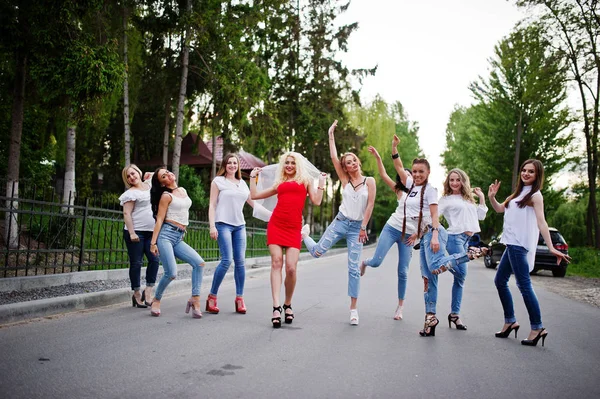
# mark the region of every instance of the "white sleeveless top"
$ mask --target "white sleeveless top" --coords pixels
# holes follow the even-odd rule
[[[245,225],[245,221],[243,213],[243,207],[249,196],[250,192],[248,187],[244,180],[240,180],[237,185],[223,176],[216,176],[213,181],[217,185],[219,192],[215,212],[215,222],[220,222],[235,226]]]
[[[368,189],[366,183],[366,177],[364,182],[356,192],[349,181],[342,191],[342,202],[339,209],[340,212],[349,219],[357,221],[363,220],[368,201]]]
[[[531,191],[531,186],[524,186],[520,195],[509,202],[509,207],[505,208],[503,228],[501,243],[520,246],[527,250],[527,260],[529,264],[529,271],[532,271],[534,267],[535,257],[539,235],[539,230],[534,209],[531,205],[523,208],[519,208],[517,202],[521,200],[525,195]],[[533,196],[542,196],[541,191],[536,191]]]
[[[184,188],[180,187],[179,190],[182,190],[186,195],[186,197],[182,198],[167,192],[165,192],[171,196],[172,200],[167,209],[165,220],[171,220],[185,226],[189,225],[189,210],[192,204],[192,200],[187,196],[187,192]]]

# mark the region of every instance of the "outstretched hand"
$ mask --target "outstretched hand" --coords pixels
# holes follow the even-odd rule
[[[489,188],[488,189],[488,197],[493,198],[491,197],[495,197],[499,190],[501,182],[500,182],[497,180],[495,180],[494,183],[490,184]]]
[[[560,265],[561,261],[565,260],[564,261],[568,264],[569,262],[570,264],[571,258],[570,256],[559,251],[554,248],[551,251],[551,252],[557,259],[557,265]]]
[[[368,151],[378,159],[381,159],[381,157],[376,148],[372,146],[369,146],[368,149]]]
[[[335,120],[331,126],[328,131],[329,138],[333,138],[334,137],[334,133],[335,129],[337,126],[338,120]]]
[[[394,134],[392,142],[392,146],[395,147],[397,147],[399,145],[400,141],[399,137],[395,134]]]

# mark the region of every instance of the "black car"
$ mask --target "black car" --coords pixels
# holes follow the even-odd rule
[[[565,277],[568,264],[563,260],[558,266],[556,257],[551,254],[543,238],[540,233],[537,247],[534,268],[531,274],[535,273],[539,270],[551,270],[554,277]],[[488,246],[489,250],[487,255],[484,258],[484,263],[487,268],[495,268],[498,264],[505,250],[505,245],[500,242],[501,234],[491,240]],[[563,237],[557,229],[553,228],[549,228],[554,248],[568,255],[568,245]]]

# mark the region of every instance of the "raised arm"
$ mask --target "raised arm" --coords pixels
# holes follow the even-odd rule
[[[377,162],[378,170],[380,176],[385,183],[395,192],[396,186],[396,182],[389,177],[391,176],[388,175],[380,155],[376,149],[372,146],[369,146],[368,150],[375,158]]]
[[[334,135],[335,129],[337,125],[338,120],[335,120],[329,129],[328,133],[329,137],[329,141],[330,155],[334,168],[339,179],[343,185],[347,184],[348,180],[348,176],[344,171],[338,156],[335,141]]]
[[[318,206],[321,204],[324,193],[325,187],[326,173],[321,173],[319,177],[318,186],[316,189],[313,184],[308,184],[307,191],[310,199],[313,204]]]
[[[502,213],[506,210],[504,204],[499,204],[495,197],[499,189],[501,182],[495,179],[494,183],[490,184],[489,188],[488,189],[488,197],[492,206],[497,213]]]
[[[218,232],[216,228],[215,219],[216,210],[217,202],[219,194],[219,189],[214,179],[211,184],[209,206],[208,213],[209,223],[209,227],[210,235],[211,239],[216,240],[218,237]]]
[[[374,177],[368,177],[366,181],[368,192],[368,200],[366,208],[359,235],[359,242],[365,243],[367,241],[368,237],[366,230],[366,226],[367,226],[372,215],[376,194],[376,183]]]
[[[258,177],[262,169],[257,167],[258,168],[254,168],[250,174],[250,197],[252,200],[265,199],[277,194],[277,190],[273,187],[260,191],[259,192],[256,186]]]
[[[400,142],[399,136],[394,135],[392,142],[392,157],[396,171],[400,177],[403,184],[406,185],[408,174],[405,170],[402,161],[399,156],[398,150],[397,148]]]
[[[532,200],[537,222],[538,227],[543,238],[549,250],[557,259],[557,265],[559,265],[563,259],[569,264],[571,258],[567,255],[559,251],[554,248],[549,230],[547,223],[545,219],[544,212],[543,198],[540,194],[532,196]]]
[[[477,211],[478,219],[480,220],[484,220],[486,216],[488,209],[485,202],[485,197],[481,188],[477,187],[474,188],[474,193],[478,196],[479,200],[479,203],[477,207]]]

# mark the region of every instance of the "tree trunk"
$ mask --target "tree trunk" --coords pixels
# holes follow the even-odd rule
[[[216,175],[216,141],[215,130],[211,128],[212,132],[212,147],[211,176],[211,181],[213,180]]]
[[[169,138],[170,134],[170,125],[171,103],[171,98],[168,94],[165,110],[164,136],[163,137],[163,151],[162,155],[163,161],[163,165],[168,165]]]
[[[128,37],[127,32],[128,18],[125,6],[123,9],[123,27],[124,31],[123,36],[124,40],[123,45],[124,60],[125,70],[123,87],[124,91],[123,99],[124,103],[123,113],[124,117],[124,151],[125,165],[131,165],[131,154],[130,149],[131,145],[130,128],[129,92],[128,81]]]
[[[11,130],[11,135],[9,149],[6,189],[6,197],[15,199],[7,200],[6,204],[6,208],[11,209],[18,209],[18,192],[19,171],[20,163],[20,152],[24,114],[24,98],[26,79],[27,55],[17,54],[17,61],[14,85]],[[8,248],[18,248],[18,213],[5,212],[5,242]]]
[[[172,171],[178,180],[180,162],[181,148],[183,130],[184,114],[184,109],[186,97],[189,54],[189,43],[191,35],[191,30],[189,25],[186,30],[185,41],[184,39],[183,46],[182,69],[180,87],[177,112],[176,131],[172,163]],[[189,16],[191,12],[191,0],[186,0],[186,14]]]
[[[63,205],[73,205],[75,194],[75,154],[76,132],[76,126],[72,120],[69,120],[69,125],[67,129],[66,146],[66,154],[65,169],[63,193]],[[63,212],[68,212],[69,214],[73,214],[73,207],[63,207]]]
[[[520,160],[520,149],[522,134],[523,127],[522,126],[522,109],[519,112],[519,118],[517,124],[517,133],[515,145],[515,151],[513,164],[512,189],[513,193],[516,188],[519,177],[520,171],[519,169],[520,165],[519,158]]]

